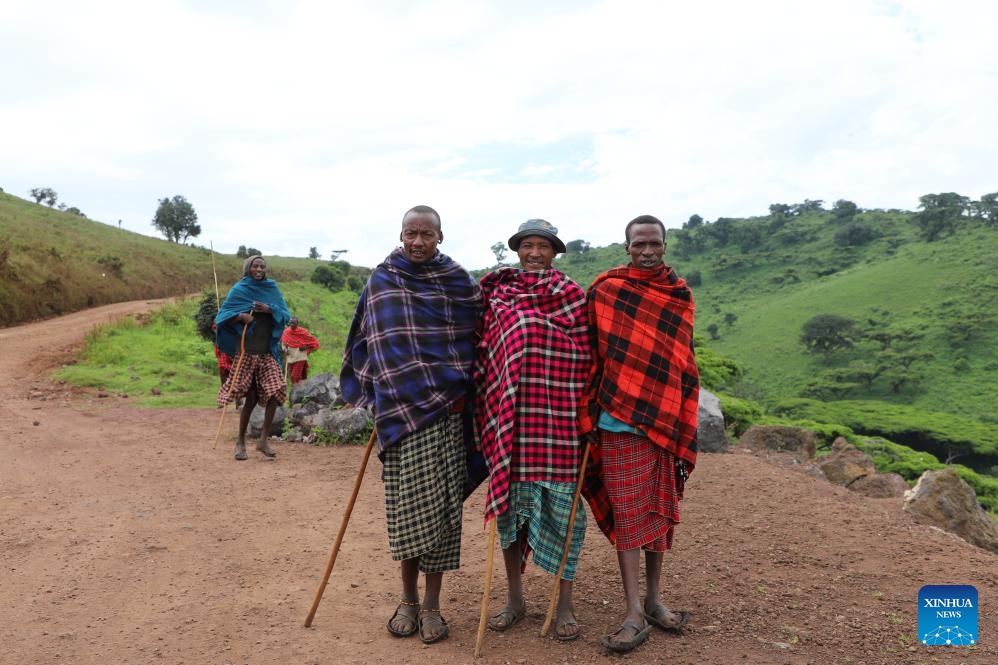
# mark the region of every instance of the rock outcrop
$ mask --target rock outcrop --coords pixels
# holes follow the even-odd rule
[[[998,524],[978,503],[974,490],[951,469],[924,472],[913,489],[907,492],[903,509],[914,517],[918,523],[934,526],[952,533],[981,548],[998,553]]]
[[[726,434],[724,419],[719,398],[711,392],[701,388],[699,395],[698,418],[698,452],[723,453],[730,451],[730,442]]]
[[[745,431],[739,441],[740,445],[756,451],[764,451],[786,453],[793,457],[798,463],[805,464],[815,457],[817,442],[817,435],[810,430],[801,427],[753,425]]]

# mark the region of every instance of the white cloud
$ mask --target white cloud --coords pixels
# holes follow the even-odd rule
[[[402,212],[420,202],[440,210],[447,240],[441,248],[471,268],[491,264],[490,244],[507,238],[525,218],[544,216],[568,239],[583,238],[598,246],[618,241],[626,220],[650,212],[676,227],[695,212],[706,218],[765,214],[770,203],[846,198],[866,207],[915,208],[922,193],[954,190],[974,198],[998,188],[991,163],[996,150],[991,118],[998,98],[998,46],[990,35],[998,10],[987,3],[861,0],[819,4],[769,0],[752,3],[570,2],[187,2],[159,0],[144,3],[44,1],[0,4],[0,127],[0,187],[24,197],[32,186],[50,186],[89,217],[149,234],[157,199],[182,193],[199,211],[203,243],[229,253],[242,244],[289,256],[347,248],[350,262],[372,266],[394,246]]]

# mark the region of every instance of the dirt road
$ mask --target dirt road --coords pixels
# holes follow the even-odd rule
[[[444,578],[443,611],[451,626],[451,638],[432,646],[390,636],[383,626],[398,600],[398,571],[387,553],[378,460],[371,462],[334,572],[312,628],[302,627],[351,491],[362,448],[276,443],[276,462],[251,453],[250,462],[235,463],[230,452],[236,421],[230,413],[217,449],[211,446],[220,413],[214,409],[171,411],[138,409],[123,397],[103,398],[53,384],[45,374],[69,358],[91,326],[157,305],[139,302],[106,307],[0,332],[0,553],[0,664],[231,663],[564,663],[831,664],[998,663],[998,558],[937,530],[914,525],[900,510],[900,500],[870,500],[749,454],[704,455],[689,483],[675,549],[666,557],[667,604],[696,612],[692,626],[683,637],[654,632],[646,645],[625,657],[608,656],[599,645],[600,636],[615,628],[623,613],[616,558],[603,536],[591,525],[580,565],[575,599],[583,637],[568,645],[538,636],[551,581],[531,565],[525,578],[529,616],[506,635],[488,633],[482,659],[473,659],[486,555],[482,489],[467,501],[461,570]],[[917,592],[923,584],[973,584],[980,591],[980,643],[974,649],[918,645]],[[505,585],[498,565],[490,607],[501,608]]]

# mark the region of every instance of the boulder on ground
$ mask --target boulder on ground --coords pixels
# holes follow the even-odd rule
[[[719,398],[711,392],[701,388],[699,395],[698,420],[698,436],[697,443],[699,452],[717,453],[728,452],[731,447],[725,429],[724,419]]]
[[[264,420],[265,410],[258,405],[256,405],[251,413],[248,428],[248,435],[253,438],[260,438]],[[277,406],[268,436],[279,436],[282,434],[286,417],[286,413],[283,406]]]
[[[766,451],[788,453],[798,462],[802,464],[814,459],[817,445],[817,435],[810,430],[798,427],[753,425],[746,430],[738,441],[740,445],[758,451]]]
[[[326,406],[334,404],[340,394],[338,377],[328,373],[324,373],[303,380],[293,385],[291,389],[291,404],[314,403]]]
[[[833,443],[831,454],[819,461],[821,468],[830,482],[841,485],[848,486],[859,478],[878,473],[871,458],[841,437],[837,437]]]
[[[882,474],[876,473],[858,478],[848,485],[848,489],[871,498],[891,498],[902,497],[910,488],[903,477],[895,473]]]
[[[903,509],[914,517],[918,523],[934,526],[954,534],[976,546],[998,554],[998,524],[978,503],[974,490],[951,469],[924,472],[913,489],[907,492]]]
[[[314,427],[321,427],[337,441],[351,441],[356,439],[373,425],[373,418],[368,410],[361,408],[346,407],[339,409],[322,409],[313,417]]]

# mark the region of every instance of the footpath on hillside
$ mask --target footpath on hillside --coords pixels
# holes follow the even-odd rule
[[[25,664],[234,663],[557,663],[836,664],[998,663],[998,557],[938,530],[916,525],[900,510],[900,500],[871,500],[744,452],[703,456],[688,485],[674,550],[666,556],[665,603],[696,614],[684,636],[654,631],[646,644],[624,658],[606,654],[598,639],[617,627],[624,613],[615,553],[590,520],[574,594],[582,638],[570,644],[539,636],[552,581],[530,564],[525,576],[528,616],[507,634],[487,633],[481,659],[472,657],[484,581],[487,539],[482,520],[484,493],[481,489],[466,502],[461,569],[445,577],[442,605],[452,636],[435,646],[393,637],[383,628],[399,598],[398,566],[387,555],[379,461],[371,460],[334,571],[311,629],[303,627],[352,487],[363,449],[274,442],[278,459],[234,462],[231,447],[236,421],[230,412],[217,447],[212,446],[220,412],[213,408],[178,410],[138,409],[125,397],[102,397],[52,382],[48,372],[70,359],[91,327],[159,306],[153,301],[113,305],[29,325],[0,330],[0,549],[4,557],[0,590],[0,662]],[[917,594],[925,584],[972,584],[979,590],[979,643],[974,648],[919,645]],[[489,606],[494,613],[503,606],[505,582],[497,562]]]

